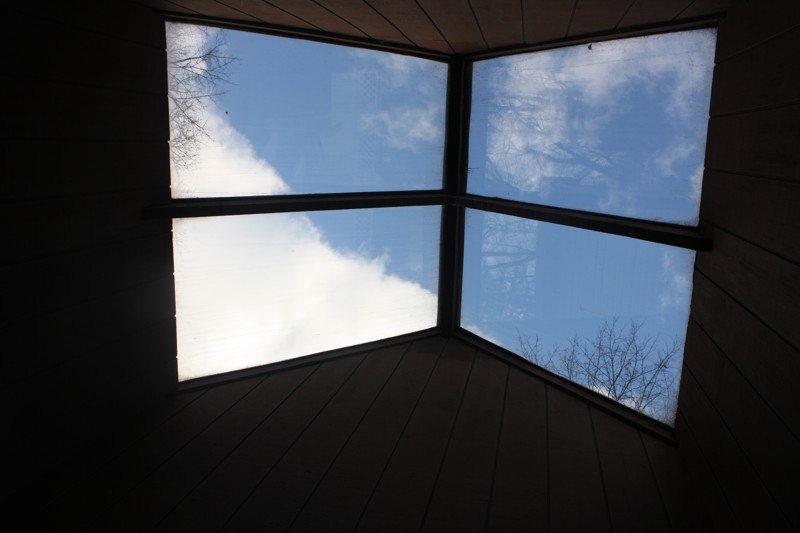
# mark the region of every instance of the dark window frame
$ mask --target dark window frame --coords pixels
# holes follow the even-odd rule
[[[471,100],[472,66],[475,61],[534,51],[545,50],[580,44],[717,26],[718,19],[704,18],[685,21],[679,24],[662,24],[637,27],[621,32],[588,35],[552,41],[533,46],[506,48],[470,54],[449,56],[441,53],[421,51],[407,46],[378,43],[371,40],[255,24],[243,24],[192,16],[168,16],[165,20],[278,36],[408,55],[446,63],[448,67],[445,138],[442,188],[432,190],[289,195],[175,199],[166,204],[148,207],[143,210],[143,217],[158,219],[290,212],[435,205],[442,205],[437,330],[447,334],[470,335],[460,325],[460,319],[465,211],[470,208],[623,236],[699,251],[711,250],[711,239],[700,227],[679,225],[482,196],[467,193],[467,174],[469,119]]]

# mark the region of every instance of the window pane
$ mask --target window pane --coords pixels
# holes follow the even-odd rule
[[[173,198],[431,189],[441,189],[442,177],[446,75],[446,64],[407,56],[229,30],[222,30],[183,24],[168,24]],[[186,59],[199,56],[207,58],[201,61]]]
[[[715,44],[715,30],[707,29],[574,46],[477,62],[474,66],[469,161],[469,193],[603,213],[669,222],[697,224]]]
[[[437,306],[440,206],[299,213],[271,214],[183,219],[175,219],[173,227],[177,313],[179,379],[183,380],[259,365],[407,333],[436,326]]]
[[[491,213],[469,210],[466,223],[462,315],[462,327],[563,376],[652,416],[670,422],[676,399],[685,333],[688,319],[694,252],[649,242]]]

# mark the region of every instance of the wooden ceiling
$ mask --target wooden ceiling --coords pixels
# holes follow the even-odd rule
[[[661,24],[677,24],[722,14],[739,0],[159,0],[138,0],[160,11],[177,15],[221,19],[231,22],[260,25],[327,35],[335,35],[448,54],[472,54],[493,50],[540,44],[592,35],[622,32]]]

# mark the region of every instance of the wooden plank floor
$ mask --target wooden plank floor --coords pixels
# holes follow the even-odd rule
[[[182,393],[129,427],[114,447],[104,447],[71,470],[84,473],[74,478],[64,495],[52,522],[91,531],[564,531],[579,529],[597,531],[679,531],[696,526],[671,444],[538,377],[454,338],[434,337]]]

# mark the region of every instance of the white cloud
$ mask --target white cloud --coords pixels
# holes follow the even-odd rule
[[[387,273],[384,260],[339,253],[324,241],[320,232],[303,214],[276,214],[175,220],[174,227],[177,300],[179,373],[182,379],[264,364],[431,327],[436,321],[436,295],[413,283]]]
[[[443,124],[447,66],[443,64],[414,57],[364,50],[353,50],[352,54],[359,59],[359,68],[349,74],[360,84],[369,87],[379,95],[378,107],[362,102],[362,113],[359,118],[359,124],[362,129],[374,134],[387,145],[398,149],[416,152],[427,148],[444,146]]]
[[[692,291],[692,277],[694,258],[694,252],[689,250],[669,249],[663,249],[662,254],[661,276],[665,286],[659,297],[659,304],[662,309],[673,308],[680,310],[688,309]]]
[[[703,155],[702,141],[708,102],[696,96],[706,95],[711,83],[711,73],[707,65],[714,46],[713,30],[690,33],[688,38],[677,35],[662,35],[636,39],[595,43],[590,51],[584,46],[510,57],[476,65],[475,95],[488,103],[488,127],[486,135],[487,177],[504,181],[520,191],[536,192],[545,200],[555,187],[563,191],[567,179],[575,182],[575,187],[590,185],[618,186],[633,191],[642,187],[638,177],[624,180],[619,164],[627,157],[625,153],[599,152],[600,143],[608,137],[610,126],[629,109],[631,103],[641,94],[659,95],[665,102],[664,116],[680,136],[654,153],[648,166],[657,172],[651,176],[655,184],[686,182],[688,189],[695,186],[694,176],[676,176],[675,166]],[[620,213],[623,208],[630,212],[629,201],[637,201],[625,191],[616,191],[596,203],[602,210]],[[614,200],[614,195],[627,201],[624,205]]]
[[[441,127],[441,111],[433,104],[425,108],[415,107],[404,107],[362,116],[361,121],[361,127],[378,135],[386,144],[395,148],[414,151],[418,150],[423,144],[432,144],[443,140],[443,133]]]
[[[213,104],[205,108],[204,120],[209,136],[198,139],[199,147],[197,157],[193,164],[187,168],[181,167],[172,169],[172,196],[178,198],[201,197],[225,197],[243,195],[266,195],[289,192],[289,187],[280,177],[275,169],[265,161],[257,157],[251,144],[247,138],[233,128],[220,112]]]

